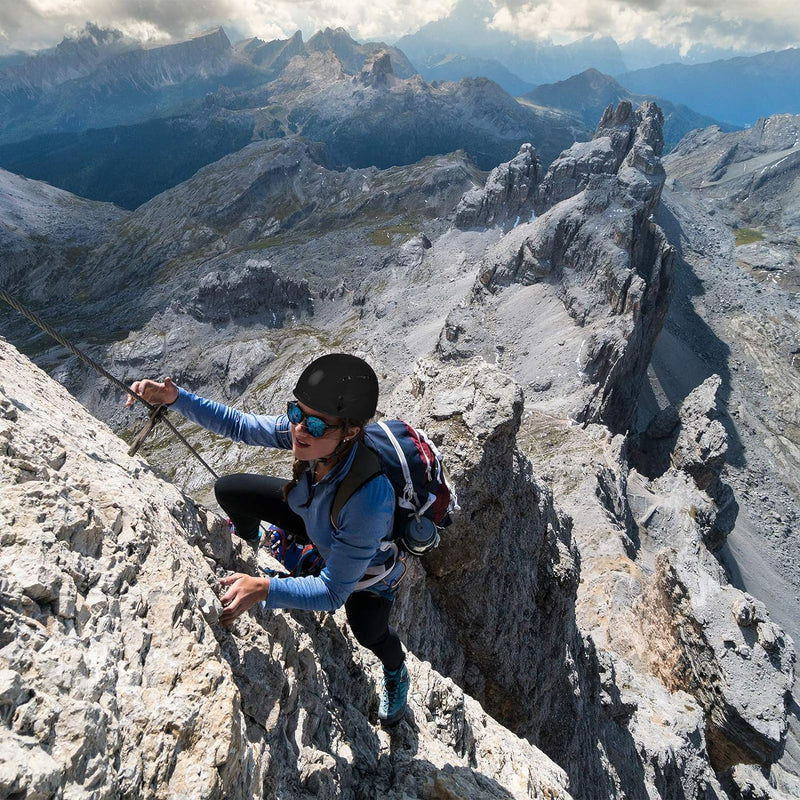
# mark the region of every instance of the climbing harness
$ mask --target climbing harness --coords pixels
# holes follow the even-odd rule
[[[166,406],[162,404],[158,405],[150,403],[137,393],[132,390],[116,377],[70,342],[36,314],[15,298],[0,287],[0,298],[71,352],[87,365],[93,369],[127,394],[129,394],[148,408],[150,413],[144,427],[135,438],[129,449],[129,455],[135,454],[147,436],[159,421],[163,421],[177,437],[212,475],[216,480],[219,476],[177,429],[173,423],[166,416]]]

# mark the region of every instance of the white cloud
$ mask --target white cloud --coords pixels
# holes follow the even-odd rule
[[[222,24],[233,37],[255,35],[268,39],[288,37],[300,28],[306,37],[323,28],[342,26],[358,39],[392,39],[414,31],[426,23],[449,14],[457,0],[233,0],[9,0],[1,0],[0,5],[0,51],[38,49],[56,44],[64,35],[78,31],[90,20],[104,27],[115,27],[134,37],[162,41],[179,38]],[[641,36],[661,44],[677,44],[685,49],[697,43],[755,51],[791,46],[800,43],[800,4],[793,0],[610,0],[493,0],[497,10],[493,26],[533,39],[549,39],[563,43],[591,34],[610,35],[622,43]]]
[[[326,27],[344,27],[355,37],[362,40],[380,37],[396,37],[414,31],[431,20],[448,15],[456,0],[277,0],[173,0],[42,0],[4,0],[0,9],[0,50],[31,50],[55,44],[65,35],[79,31],[89,20],[103,27],[116,28],[131,36],[159,41],[179,38],[219,25],[245,36],[256,35],[266,39],[286,38],[300,28],[306,37]]]
[[[622,43],[637,38],[646,38],[658,44],[680,46],[684,51],[697,44],[752,51],[776,49],[800,44],[800,4],[786,0],[643,0],[621,0],[599,3],[594,0],[532,0],[517,2],[498,2],[499,7],[493,22],[493,27],[533,39],[549,38],[562,44],[587,35],[608,35]]]

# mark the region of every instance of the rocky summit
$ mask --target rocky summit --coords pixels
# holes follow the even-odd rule
[[[251,411],[280,410],[302,366],[319,353],[347,349],[375,363],[382,389],[378,414],[419,424],[445,454],[462,506],[435,551],[411,562],[392,617],[411,655],[412,714],[390,734],[376,726],[378,664],[354,643],[341,615],[253,611],[227,630],[219,627],[219,578],[226,570],[258,570],[251,552],[233,544],[212,500],[212,477],[166,430],[158,427],[137,458],[128,458],[123,442],[7,343],[0,350],[3,599],[0,638],[1,789],[11,796],[153,797],[690,798],[798,797],[800,758],[794,696],[796,576],[778,562],[795,563],[792,428],[781,415],[794,403],[754,378],[775,373],[774,386],[793,385],[794,374],[773,350],[755,346],[755,325],[790,328],[791,299],[738,261],[731,200],[712,205],[674,173],[723,134],[712,130],[662,161],[663,117],[656,105],[622,103],[605,111],[592,141],[565,150],[544,174],[534,141],[485,176],[459,152],[389,169],[336,170],[322,148],[293,141],[256,143],[84,238],[78,279],[88,302],[58,297],[42,272],[14,271],[14,289],[33,304],[39,297],[85,348],[127,380],[171,374],[185,388]],[[66,352],[36,339],[29,352],[90,409],[130,440],[142,415],[121,410],[122,396]],[[285,459],[218,439],[176,418],[175,423],[219,472],[289,470]],[[378,58],[359,79],[368,92],[397,82]],[[39,245],[63,251],[58,227]],[[782,170],[764,188],[782,198]],[[112,295],[126,329],[109,322]],[[36,227],[29,222],[17,233],[22,244]],[[778,320],[765,310],[782,301]]]

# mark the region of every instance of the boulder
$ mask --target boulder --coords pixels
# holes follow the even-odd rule
[[[719,419],[720,415],[717,402],[717,394],[722,382],[720,375],[713,375],[690,393],[684,401],[680,410],[680,430],[672,454],[672,462],[675,467],[691,475],[698,487],[711,493],[718,482],[728,449],[727,433]]]

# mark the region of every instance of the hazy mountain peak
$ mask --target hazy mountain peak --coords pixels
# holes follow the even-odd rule
[[[89,44],[99,47],[110,46],[126,41],[130,44],[134,42],[117,29],[109,28],[103,28],[92,22],[88,21],[83,29],[73,37],[66,37],[54,48],[58,51],[64,52],[69,50],[74,47]]]
[[[66,37],[54,48],[31,55],[19,63],[0,72],[0,89],[7,91],[21,90],[27,92],[55,87],[69,80],[86,76],[105,60],[127,51],[141,47],[140,43],[127,37],[118,30],[102,28],[88,21],[85,28],[74,37]]]
[[[554,45],[548,41],[534,41],[520,37],[517,33],[490,28],[488,24],[494,16],[494,6],[485,0],[463,0],[444,18],[428,23],[413,34],[402,37],[397,44],[412,60],[427,79],[426,69],[440,62],[444,56],[451,54],[498,62],[519,79],[533,85],[562,79],[590,67],[600,68],[604,72],[615,74],[626,70],[618,45],[612,38],[590,36],[567,45]]]

